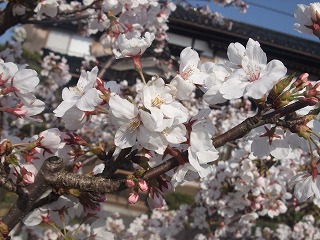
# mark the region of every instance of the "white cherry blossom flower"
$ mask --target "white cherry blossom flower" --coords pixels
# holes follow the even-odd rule
[[[207,89],[203,97],[204,101],[209,104],[215,104],[222,103],[227,101],[219,91],[220,88],[222,84],[229,75],[230,75],[231,71],[229,68],[224,65],[220,64],[215,64],[211,62],[209,62],[201,65],[201,71],[202,71],[208,74],[208,76],[205,80],[205,84],[204,85]]]
[[[55,153],[60,149],[64,147],[66,143],[64,142],[62,142],[61,136],[62,132],[58,129],[56,128],[52,128],[41,132],[40,134],[39,132],[39,137],[42,138],[40,142],[42,148],[43,147],[45,151],[46,152],[50,152],[48,153],[53,154]]]
[[[212,140],[211,139],[214,133],[215,129],[212,123],[206,120],[200,120],[192,125],[192,130],[190,134],[190,146],[188,149],[188,153],[189,163],[198,171],[200,178],[206,177],[210,173],[210,169],[208,167],[208,163],[212,162],[218,159],[219,155],[218,151],[215,148],[212,144]]]
[[[248,138],[253,140],[251,146],[251,150],[253,154],[259,158],[262,158],[267,156],[270,154],[277,159],[283,159],[287,157],[290,152],[290,148],[284,135],[284,131],[279,127],[275,128],[269,124],[268,125],[262,126],[255,129],[250,133],[254,136]]]
[[[6,63],[1,60],[0,63],[0,69],[1,79],[0,77],[1,82],[0,83],[4,89],[2,89],[2,94],[8,94],[14,91],[14,95],[20,98],[24,103],[31,104],[36,100],[35,96],[30,92],[33,92],[40,81],[35,70],[24,68],[28,65],[22,65],[20,68],[15,64],[11,62],[6,62]]]
[[[133,104],[127,100],[122,98],[118,95],[112,95],[109,102],[110,108],[111,122],[119,127],[115,135],[115,145],[123,149],[134,145],[138,141],[143,147],[147,147],[148,143],[152,145],[151,139],[155,140],[156,138],[151,135],[157,127],[157,124],[154,117],[149,113],[143,110],[139,109]]]
[[[235,69],[233,72],[221,86],[220,91],[225,99],[232,99],[239,98],[243,96],[247,96],[251,97],[255,99],[259,99],[263,97],[267,92],[271,90],[275,83],[276,83],[286,74],[287,70],[283,63],[278,60],[272,60],[267,65],[267,59],[266,55],[261,48],[258,42],[255,44],[247,44],[245,52],[245,56],[241,59],[240,55],[234,55],[231,51],[229,58],[237,63],[241,60],[241,65],[239,69]]]
[[[165,84],[163,78],[158,78],[150,81],[143,87],[142,92],[142,99],[144,106],[152,112],[156,112],[158,117],[160,118],[156,120],[162,123],[164,118],[169,119],[173,119],[172,124],[179,124],[187,121],[188,117],[188,111],[181,103],[174,100],[174,98],[177,92],[176,88],[173,85]],[[163,124],[161,124],[161,129],[155,129],[162,131],[164,128]],[[165,127],[170,127],[169,125]]]
[[[57,1],[58,0],[41,0],[38,4],[34,10],[35,11],[37,15],[36,16],[39,21],[41,19],[43,15],[48,16],[52,18],[56,16],[58,12],[58,8],[59,4]]]
[[[294,186],[294,194],[295,196],[299,202],[304,202],[311,197],[314,196],[317,198],[320,198],[320,179],[318,175],[314,180],[313,177],[309,172],[301,172],[299,173],[293,177],[289,183],[289,187],[293,188]]]
[[[310,3],[310,5],[299,4],[297,5],[298,7],[294,15],[298,22],[294,24],[294,28],[299,32],[305,32],[303,33],[313,34],[319,38],[320,38],[320,32],[319,28],[320,20],[320,3],[318,2],[313,2],[315,3]]]
[[[145,37],[137,37],[129,38],[124,34],[120,34],[116,42],[118,49],[114,49],[113,52],[114,53],[116,58],[121,58],[130,57],[141,56],[145,51],[148,47],[150,47],[155,37],[154,33],[152,33],[146,32],[144,36]]]
[[[182,51],[180,55],[180,59],[179,74],[172,80],[170,84],[171,84],[177,88],[177,99],[184,100],[189,98],[191,94],[195,89],[195,84],[202,85],[204,84],[204,80],[206,79],[207,75],[206,73],[200,71],[200,59],[198,53],[189,46]]]
[[[64,88],[62,92],[62,96],[63,102],[61,102],[59,106],[53,111],[57,117],[61,117],[65,114],[67,110],[75,106],[82,111],[93,111],[97,105],[99,105],[103,100],[99,97],[99,93],[95,87],[98,72],[98,68],[95,67],[89,72],[82,71],[80,77],[76,86],[74,87]]]

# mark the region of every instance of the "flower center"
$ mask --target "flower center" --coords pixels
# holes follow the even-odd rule
[[[131,122],[129,123],[129,127],[128,129],[130,132],[131,133],[135,131],[139,126],[141,122],[141,121],[138,117],[134,117],[136,118],[133,118]]]
[[[195,72],[194,67],[195,66],[189,66],[186,70],[181,73],[181,77],[185,80],[188,78]]]
[[[260,77],[261,67],[257,64],[251,64],[253,65],[249,65],[245,68],[247,69],[244,69],[247,75],[248,79],[249,82],[253,82],[259,79]]]
[[[84,93],[83,89],[79,89],[79,87],[77,86],[73,87],[70,87],[70,91],[71,90],[77,94],[77,95],[82,96],[84,95]]]
[[[168,128],[164,129],[161,133],[166,137],[168,136],[168,132],[167,129]]]
[[[156,97],[152,99],[151,103],[153,107],[158,107],[158,108],[165,102],[164,99],[162,99],[158,94]]]

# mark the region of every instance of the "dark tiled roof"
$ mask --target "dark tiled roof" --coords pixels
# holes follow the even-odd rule
[[[174,33],[208,41],[214,48],[226,49],[231,42],[239,42],[245,45],[248,38],[251,38],[259,41],[263,49],[267,54],[268,58],[276,58],[284,62],[288,67],[292,67],[301,70],[308,71],[320,76],[320,43],[315,42],[279,32],[252,25],[231,20],[225,20],[226,24],[222,25],[216,22],[216,18],[211,15],[206,15],[192,8],[188,9],[178,6],[176,10],[170,15],[169,22],[169,31]],[[227,28],[231,21],[232,23],[232,28]]]

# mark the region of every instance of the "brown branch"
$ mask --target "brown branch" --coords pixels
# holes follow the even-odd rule
[[[61,170],[63,166],[63,160],[56,157],[51,157],[46,160],[39,171],[35,179],[34,183],[24,188],[24,194],[21,194],[15,203],[3,219],[3,221],[8,227],[10,231],[29,213],[33,205],[50,186],[46,184],[45,177],[51,175]]]
[[[270,113],[265,114],[261,116],[258,114],[255,116],[247,119],[233,128],[229,130],[223,134],[216,137],[212,139],[213,146],[217,148],[222,146],[229,142],[239,139],[243,137],[247,134],[253,129],[268,123],[276,123],[280,118],[305,107],[308,106],[308,103],[300,101],[294,103],[284,107],[277,109]],[[173,157],[168,160],[152,169],[146,171],[144,175],[143,174],[143,179],[147,181],[163,174],[170,170],[175,168],[179,166],[179,161]]]
[[[17,188],[16,184],[13,183],[12,180],[8,179],[5,177],[1,175],[0,176],[0,187],[1,187],[8,191],[13,192],[17,192]]]
[[[91,15],[83,15],[79,16],[74,16],[62,18],[51,18],[38,20],[34,19],[27,19],[22,22],[22,23],[27,24],[55,24],[64,23],[68,22],[77,21],[88,18]]]
[[[28,8],[29,8],[23,16],[14,16],[13,13],[13,7],[15,3],[11,2],[8,3],[6,7],[0,14],[0,36],[4,34],[8,29],[18,24],[23,22],[26,19],[28,19],[33,16],[35,7],[36,7],[37,3],[37,1],[31,0],[25,0],[22,4]]]
[[[124,190],[126,188],[125,183],[125,179],[116,180],[110,179],[106,179],[102,177],[92,176],[87,176],[64,172],[60,172],[53,175],[49,175],[45,177],[46,184],[56,188],[71,188],[89,192],[102,193],[100,194],[107,193],[113,193]]]

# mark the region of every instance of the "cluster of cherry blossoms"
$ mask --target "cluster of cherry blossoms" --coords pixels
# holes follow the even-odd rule
[[[21,45],[17,44],[0,53],[0,66],[1,114],[5,120],[2,126],[0,149],[0,186],[17,193],[21,199],[35,186],[39,188],[39,199],[27,198],[26,211],[13,218],[16,206],[0,222],[0,237],[14,227],[11,221],[22,220],[30,237],[40,239],[175,239],[181,237],[197,239],[255,238],[260,239],[286,239],[320,238],[320,230],[317,213],[320,206],[319,152],[320,126],[318,121],[320,92],[320,82],[310,82],[307,72],[298,77],[288,76],[286,66],[279,60],[269,60],[258,42],[250,38],[245,46],[240,43],[231,43],[227,50],[228,59],[219,64],[211,62],[202,63],[198,53],[190,47],[183,49],[180,55],[177,73],[172,79],[165,80],[158,76],[145,78],[140,60],[144,52],[152,45],[156,52],[161,51],[166,35],[168,15],[175,9],[175,4],[140,0],[121,1],[97,1],[93,0],[73,1],[43,0],[29,5],[21,2],[13,3],[13,15],[22,16],[31,10],[37,20],[68,16],[77,17],[86,23],[86,34],[104,32],[100,40],[106,47],[111,47],[116,58],[131,58],[140,78],[132,87],[126,82],[105,81],[99,78],[98,66],[83,68],[75,86],[64,86],[72,79],[66,59],[51,53],[43,59],[41,75],[42,86],[35,70],[13,63],[21,54]],[[104,211],[105,193],[122,191],[127,188],[126,197],[131,205],[145,197],[150,208],[155,209],[150,216],[144,214],[136,218],[127,227],[118,214],[111,214]],[[199,191],[191,205],[183,204],[176,210],[170,210],[165,199],[171,190],[188,181],[198,182]],[[319,2],[308,5],[299,5],[295,15],[299,22],[295,26],[298,31],[304,31],[319,36]],[[13,124],[19,125],[17,120],[38,122],[30,131],[30,137],[16,137],[22,132],[11,128],[12,117],[17,117]],[[62,158],[60,172],[41,178],[47,163],[54,162]],[[247,6],[243,1],[214,1],[220,4],[237,6],[245,10]],[[117,171],[121,166],[133,172],[125,177],[118,177]],[[45,102],[49,104],[48,112],[41,120],[38,116],[45,108]],[[24,37],[23,31],[16,31],[17,42]],[[62,88],[62,101],[58,103],[56,93]],[[52,228],[46,229],[37,226],[43,224]],[[274,226],[270,227],[266,222],[274,221]],[[71,225],[73,218],[79,223]],[[285,225],[283,219],[291,219]]]

